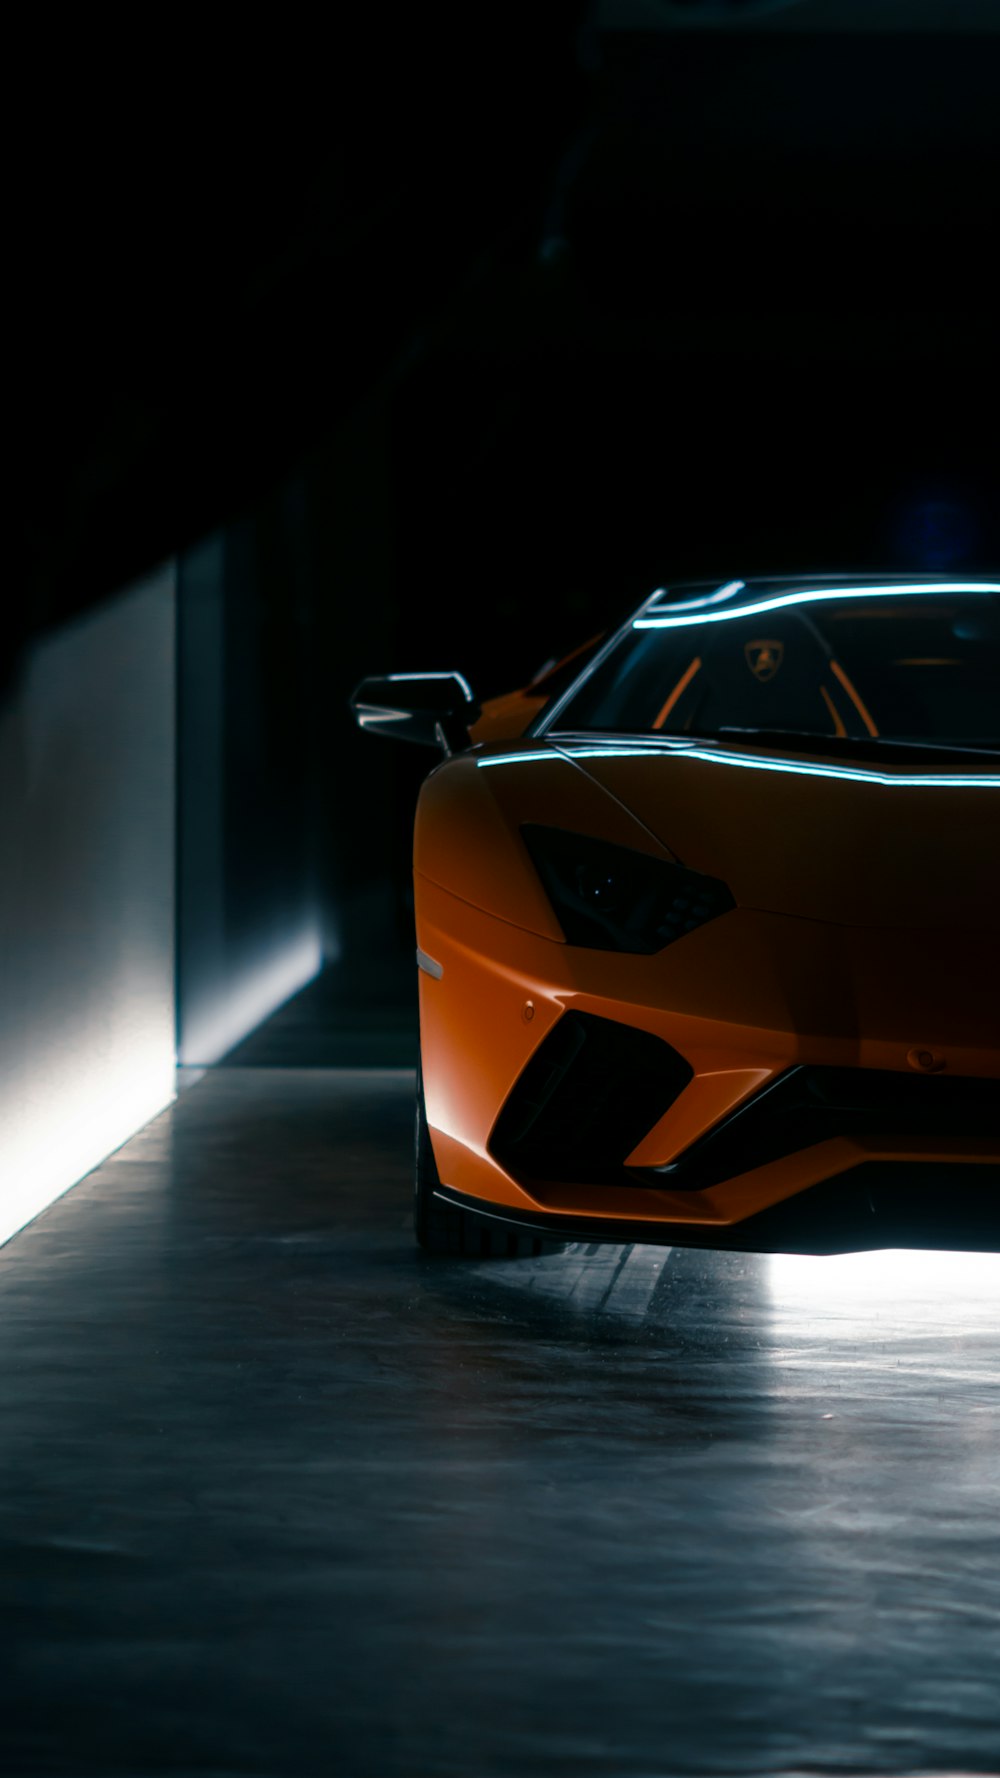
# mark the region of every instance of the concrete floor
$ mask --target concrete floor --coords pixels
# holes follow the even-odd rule
[[[1000,1256],[874,1255],[832,1260],[727,1256],[645,1248],[585,1250],[495,1266],[423,1259],[409,1237],[411,1074],[244,1066],[211,1070],[170,1109],[0,1253],[0,1423],[2,1434],[0,1765],[4,1773],[104,1778],[332,1778],[665,1778],[666,1774],[995,1772],[1000,1759]]]

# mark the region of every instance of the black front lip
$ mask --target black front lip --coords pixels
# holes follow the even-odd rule
[[[694,1225],[618,1217],[600,1218],[535,1211],[527,1212],[481,1200],[442,1185],[434,1193],[445,1203],[547,1240],[611,1244],[632,1243],[752,1252],[828,1254],[898,1247],[963,1251],[1000,1252],[1000,1162],[864,1162],[733,1225]]]

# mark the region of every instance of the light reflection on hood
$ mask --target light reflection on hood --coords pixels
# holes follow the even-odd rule
[[[707,745],[680,739],[595,740],[580,741],[553,736],[550,746],[481,756],[475,761],[479,768],[544,761],[562,756],[570,760],[609,758],[640,758],[658,754],[729,767],[876,785],[889,788],[1000,789],[1000,773],[881,771],[871,767],[804,760],[793,756],[771,757],[730,751],[725,744]]]

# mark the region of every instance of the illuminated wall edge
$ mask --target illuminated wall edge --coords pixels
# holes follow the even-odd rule
[[[316,927],[309,925],[296,938],[265,954],[222,988],[215,1002],[189,1016],[177,1059],[183,1066],[209,1066],[217,1062],[255,1028],[318,975],[324,960],[317,919]]]
[[[175,572],[169,564],[111,601],[34,645],[0,718],[0,1242],[7,1241],[170,1102],[174,1094],[174,1014]]]
[[[309,834],[316,812],[304,799],[303,783],[291,782],[272,745],[279,715],[246,638],[261,614],[257,536],[252,526],[216,532],[182,555],[178,563],[177,1000],[176,1054],[182,1066],[214,1065],[317,974],[324,963],[321,914]],[[280,717],[286,751],[289,741],[287,710]],[[247,797],[247,785],[259,786],[259,794]]]

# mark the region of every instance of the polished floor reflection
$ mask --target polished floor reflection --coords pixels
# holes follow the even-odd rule
[[[5,1774],[305,1778],[666,1778],[666,1774],[981,1773],[1000,1770],[1000,1257],[887,1253],[825,1260],[579,1246],[534,1261],[476,1265],[423,1259],[409,1238],[410,1072],[238,1067],[210,1070],[157,1121],[0,1253],[0,1408],[3,1431],[0,1763]]]

